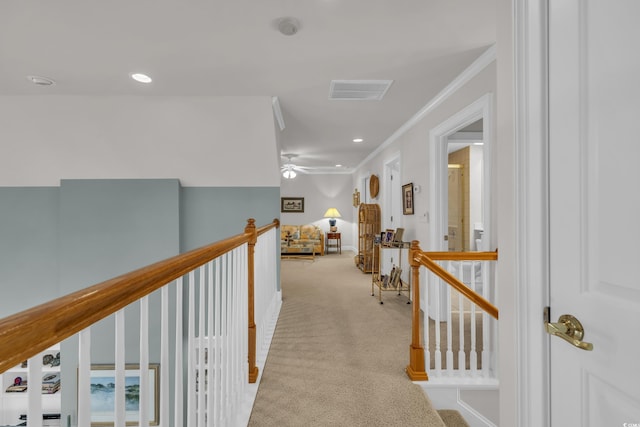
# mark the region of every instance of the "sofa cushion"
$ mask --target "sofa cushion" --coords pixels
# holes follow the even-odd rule
[[[313,225],[302,225],[300,228],[300,239],[313,240],[318,240],[322,237],[321,230],[317,226]]]

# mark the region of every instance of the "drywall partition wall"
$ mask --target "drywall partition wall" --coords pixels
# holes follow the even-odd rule
[[[187,187],[182,187],[181,192],[181,252],[185,252],[243,232],[249,218],[254,218],[258,227],[271,223],[275,219],[279,218],[279,187]]]
[[[205,245],[243,232],[249,218],[254,218],[258,227],[271,223],[275,219],[279,218],[279,187],[238,187],[204,188],[182,187],[181,192],[181,220],[180,224],[181,234],[181,252],[185,252]],[[278,263],[278,276],[277,285],[280,290],[279,267]],[[279,251],[279,240],[276,239],[276,250]],[[275,230],[278,235],[280,230]]]
[[[59,295],[58,280],[58,255],[59,187],[33,188],[0,188],[0,294],[0,317],[4,317],[51,300]],[[34,292],[34,284],[39,289]]]
[[[0,137],[4,152],[0,159],[0,186],[58,186],[60,179],[114,179],[179,178],[183,186],[280,186],[279,167],[271,102],[271,97],[139,96],[51,96],[0,96]]]

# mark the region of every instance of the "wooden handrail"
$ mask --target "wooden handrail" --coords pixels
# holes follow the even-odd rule
[[[436,260],[498,260],[498,251],[494,252],[419,252],[412,255],[416,261],[430,270],[483,310],[496,319],[498,319],[499,313],[497,308],[479,294],[465,285],[454,276],[433,261]]]
[[[273,222],[260,227],[256,228],[257,236],[259,236],[265,233],[273,228],[277,228],[280,226],[280,222],[277,218],[272,221]]]
[[[421,252],[434,261],[448,260],[449,261],[496,261],[498,258],[498,252],[497,250],[494,252],[479,252],[475,251],[467,252]]]
[[[488,301],[465,285],[433,261],[440,260],[471,261],[476,260],[481,261],[498,259],[498,251],[492,252],[425,252],[420,249],[419,242],[413,240],[409,252],[409,263],[411,267],[412,281],[412,300],[413,304],[412,323],[412,341],[410,347],[410,362],[406,369],[406,373],[412,381],[425,381],[429,379],[425,369],[425,357],[422,339],[422,323],[420,319],[420,288],[419,269],[421,265],[429,269],[448,283],[496,319],[498,318],[498,309]]]
[[[226,239],[167,259],[100,283],[12,315],[0,320],[0,373],[39,353],[147,295],[192,270],[250,241],[257,234],[245,232]],[[270,224],[255,230],[262,233],[279,226],[279,221],[275,220]]]

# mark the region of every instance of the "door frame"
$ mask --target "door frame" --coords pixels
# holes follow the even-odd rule
[[[513,46],[514,112],[513,119],[514,133],[513,198],[515,213],[514,235],[511,242],[514,255],[511,259],[515,262],[515,304],[508,318],[501,317],[502,322],[507,321],[515,325],[511,330],[512,346],[515,350],[515,402],[510,401],[511,397],[501,398],[501,407],[507,403],[515,403],[515,414],[510,414],[519,426],[549,426],[551,413],[550,382],[549,335],[544,331],[543,308],[549,305],[549,221],[548,90],[548,0],[517,0],[513,3]],[[502,282],[502,287],[513,286]],[[509,358],[509,353],[500,356]],[[509,178],[504,174],[501,179]]]
[[[394,191],[398,191],[394,194],[399,195],[401,191],[400,175],[402,166],[400,153],[397,153],[384,162],[384,189],[387,191],[383,191],[384,207],[384,212],[390,212],[394,219],[394,224],[396,227],[403,227],[403,221],[401,204],[394,204],[394,199],[402,201],[401,197],[393,198]],[[382,225],[383,228],[390,228],[390,220],[388,216],[383,218]],[[397,171],[397,184],[391,181],[391,170]],[[393,190],[394,184],[397,190]]]
[[[487,93],[431,130],[429,135],[430,195],[429,205],[433,207],[430,229],[429,250],[439,251],[445,250],[442,235],[448,221],[443,212],[438,206],[447,206],[448,200],[448,157],[447,146],[449,136],[479,119],[483,119],[483,200],[491,200],[491,165],[493,133],[494,114],[493,105],[493,94]],[[491,203],[483,203],[483,223],[485,239],[483,241],[483,249],[487,250],[491,237]]]

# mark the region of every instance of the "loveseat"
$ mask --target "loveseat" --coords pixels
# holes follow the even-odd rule
[[[310,253],[313,255],[324,255],[324,233],[320,228],[314,225],[280,225],[281,237],[281,253]]]

